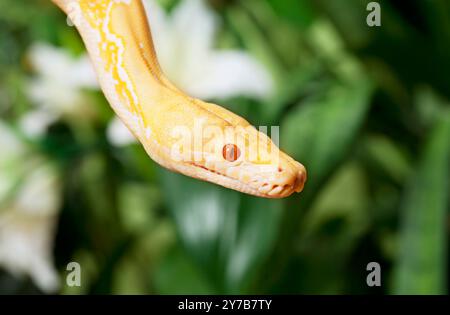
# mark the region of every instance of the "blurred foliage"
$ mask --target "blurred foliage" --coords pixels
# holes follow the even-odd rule
[[[120,149],[110,146],[104,131],[112,112],[100,93],[94,93],[96,117],[92,122],[60,122],[53,124],[44,140],[28,140],[36,150],[57,162],[64,176],[64,200],[59,219],[54,252],[61,277],[65,278],[67,262],[78,261],[83,267],[83,286],[79,288],[62,287],[61,293],[154,293],[158,294],[183,293],[317,293],[324,294],[379,293],[442,294],[448,292],[448,230],[450,130],[450,2],[444,0],[382,1],[382,27],[366,26],[366,0],[210,0],[210,5],[220,15],[223,27],[217,39],[217,47],[240,47],[247,50],[267,66],[277,83],[276,95],[263,102],[242,98],[215,101],[241,114],[257,125],[281,125],[281,148],[308,167],[308,181],[304,192],[284,200],[266,200],[245,195],[163,170],[147,157],[143,149],[136,145]],[[48,1],[0,0],[0,115],[19,135],[18,118],[33,106],[23,90],[31,71],[25,55],[33,42],[48,42],[65,48],[74,55],[85,51],[76,32],[65,25],[65,17]],[[5,271],[0,274],[0,293],[28,293],[38,291],[29,280],[14,278]],[[372,261],[380,262],[382,269],[382,288],[369,288],[366,284],[366,264]],[[178,1],[160,1],[170,10]]]

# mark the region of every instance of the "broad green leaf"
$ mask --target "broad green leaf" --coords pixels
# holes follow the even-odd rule
[[[124,182],[119,189],[118,202],[118,209],[120,218],[125,230],[132,234],[142,231],[144,231],[156,223],[155,212],[160,203],[160,190],[153,186],[134,183]]]
[[[343,166],[327,183],[322,189],[310,210],[306,213],[299,229],[300,238],[297,243],[294,260],[289,266],[281,285],[280,292],[285,293],[328,294],[341,294],[346,292],[346,282],[350,277],[344,271],[349,264],[350,256],[361,238],[368,230],[370,222],[369,208],[370,202],[366,178],[362,166],[355,162],[350,162]],[[341,196],[350,196],[345,199]]]
[[[450,154],[450,116],[448,112],[437,124],[424,148],[420,162],[406,192],[404,202],[402,207],[403,213],[395,272],[392,292],[396,294],[446,294],[447,266],[446,262],[447,256],[447,227]]]
[[[183,250],[179,248],[175,248],[172,252],[167,255],[158,268],[153,280],[154,284],[153,285],[157,294],[215,294],[217,293],[208,280],[207,276]]]
[[[377,166],[377,171],[381,171],[398,183],[403,182],[405,178],[409,175],[411,168],[408,158],[402,149],[387,137],[379,134],[369,136],[365,141],[364,146],[366,151],[367,158],[372,163]]]
[[[300,99],[319,93],[321,90],[328,82],[324,82],[319,76],[323,74],[323,70],[318,63],[312,63],[307,67],[302,67],[286,76],[284,81],[277,91],[261,108],[261,118],[264,123],[276,124],[282,116],[282,112],[293,102],[296,103]]]
[[[340,81],[352,83],[367,79],[367,75],[361,63],[346,48],[345,42],[343,38],[329,21],[325,20],[319,20],[311,26],[306,35],[307,35],[308,43],[316,58],[320,59],[327,66],[327,70],[330,72]]]
[[[367,184],[364,172],[361,166],[355,162],[350,162],[342,167],[327,183],[327,185],[321,190],[320,194],[312,206],[311,211],[307,213],[305,219],[302,223],[302,242],[307,243],[308,238],[316,234],[329,222],[337,218],[342,218],[342,226],[348,225],[334,237],[333,244],[340,243],[341,247],[346,247],[350,245],[348,240],[352,234],[358,234],[367,227],[368,219],[367,212],[370,204]],[[352,198],[342,198],[342,196],[352,196]],[[305,243],[304,246],[310,246]]]
[[[370,13],[366,9],[367,1],[361,1],[335,0],[331,1],[323,0],[318,0],[315,4],[324,12],[329,15],[331,19],[336,25],[336,29],[340,30],[345,35],[348,42],[357,47],[363,46],[369,42],[372,36],[370,27],[367,26],[366,21],[367,14]]]
[[[25,175],[27,170],[23,167],[25,159],[23,158],[28,154],[25,144],[21,142],[19,138],[15,136],[10,127],[4,121],[0,120],[0,147],[3,148],[0,157],[0,205],[4,202],[6,198],[10,196],[14,189]]]
[[[166,196],[169,209],[174,219],[179,235],[187,251],[191,255],[218,293],[245,293],[246,288],[254,275],[256,268],[269,252],[277,235],[281,210],[279,201],[272,201],[248,196],[208,183],[203,182],[173,173],[166,172],[162,174],[164,192]]]
[[[364,120],[370,103],[369,99],[372,89],[367,82],[363,81],[357,85],[351,87],[345,86],[336,86],[330,89],[325,96],[318,99],[307,101],[300,105],[296,111],[286,117],[282,125],[280,136],[283,149],[294,156],[299,161],[305,164],[308,171],[308,181],[306,187],[316,185],[334,168],[347,152],[351,143],[355,138],[358,130]]]
[[[302,27],[306,27],[310,25],[315,18],[315,14],[314,9],[311,2],[306,0],[267,0],[267,1],[277,14],[281,16],[292,23],[294,23]]]
[[[440,95],[436,94],[434,90],[429,86],[420,86],[415,90],[414,99],[414,103],[416,111],[417,111],[420,125],[426,128],[430,128],[441,116],[442,112],[448,104],[447,105],[445,101]]]
[[[249,15],[247,10],[231,7],[227,12],[227,22],[229,22],[231,26],[239,35],[248,51],[264,64],[271,73],[276,86],[281,82],[285,72],[283,68],[282,61],[277,58],[276,54],[271,44],[267,40],[263,32]]]
[[[176,240],[174,227],[171,221],[167,218],[163,218],[152,222],[147,222],[147,229],[135,229],[138,231],[137,236],[124,256],[115,267],[113,283],[113,294],[138,294],[161,293],[182,293],[178,288],[183,287],[185,281],[193,287],[195,286],[192,279],[184,279],[173,266],[179,266],[184,257],[180,257],[172,254]],[[183,293],[206,293],[194,290]],[[166,288],[173,288],[173,290],[166,290]],[[178,270],[182,273],[186,270]]]
[[[304,191],[288,200],[289,211],[285,212],[283,220],[283,231],[277,242],[276,251],[272,254],[275,258],[274,265],[281,265],[289,263],[289,255],[296,245],[299,238],[299,226],[304,212],[311,204],[320,191],[321,185],[326,178],[333,173],[348,152],[352,143],[357,137],[358,131],[364,120],[369,107],[372,88],[371,84],[363,80],[352,86],[338,85],[330,88],[324,96],[312,100],[308,100],[299,105],[295,112],[289,114],[281,124],[280,136],[282,149],[304,164],[308,173],[308,178]]]

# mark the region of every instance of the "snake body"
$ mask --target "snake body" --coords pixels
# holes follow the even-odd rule
[[[306,179],[306,171],[303,165],[297,162],[279,149],[264,133],[258,131],[244,119],[222,107],[190,97],[173,85],[162,73],[156,55],[143,3],[139,0],[51,0],[57,5],[72,19],[83,40],[93,64],[103,92],[113,110],[140,142],[153,160],[167,169],[245,193],[268,198],[281,198],[302,190]]]

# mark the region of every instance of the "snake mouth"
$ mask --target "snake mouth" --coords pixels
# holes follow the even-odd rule
[[[221,185],[225,187],[256,196],[268,198],[283,198],[288,196],[295,192],[300,192],[303,188],[306,178],[305,174],[300,172],[296,178],[292,183],[282,185],[270,184],[266,182],[262,182],[259,180],[253,180],[249,183],[245,183],[237,179],[231,177],[221,172],[211,169],[199,164],[191,162],[187,164],[213,176],[216,176],[217,182],[213,181],[206,176],[202,176],[204,180]]]

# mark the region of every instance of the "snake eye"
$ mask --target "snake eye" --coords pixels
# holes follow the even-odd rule
[[[223,156],[223,158],[230,162],[233,162],[237,160],[240,156],[240,151],[238,147],[234,144],[226,144],[223,148],[222,152]]]

